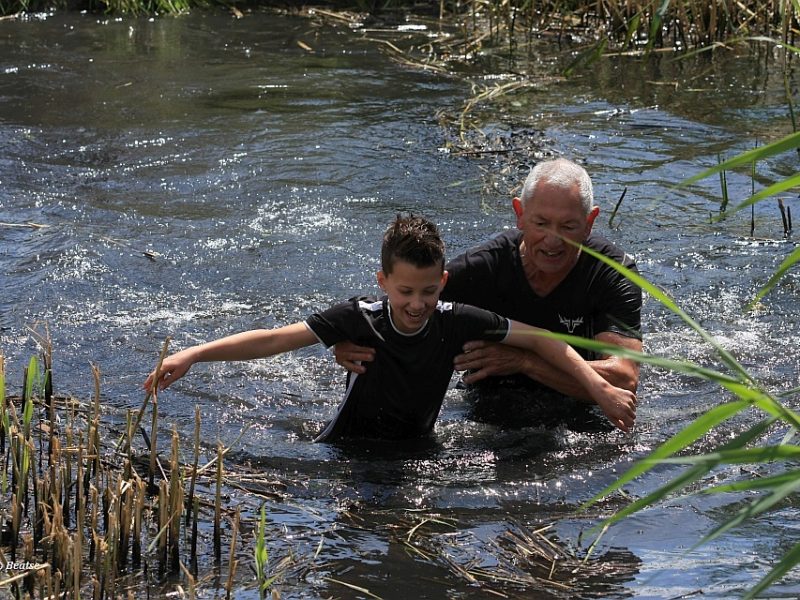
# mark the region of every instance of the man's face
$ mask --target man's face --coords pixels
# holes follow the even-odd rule
[[[418,267],[402,260],[396,260],[389,275],[380,270],[377,276],[379,285],[387,294],[391,307],[392,322],[397,330],[403,333],[414,333],[422,327],[435,309],[441,292],[446,282],[447,274],[439,264],[427,267]]]
[[[578,259],[579,249],[566,241],[570,240],[577,243],[583,243],[589,234],[599,209],[595,206],[588,215],[582,211],[578,186],[566,190],[542,180],[537,186],[533,196],[524,207],[519,200],[515,199],[514,208],[517,215],[517,226],[523,232],[526,260],[540,273],[552,276],[565,275],[573,268]]]

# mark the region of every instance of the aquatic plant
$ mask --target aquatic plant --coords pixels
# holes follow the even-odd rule
[[[528,42],[540,35],[555,35],[561,42],[571,37],[589,44],[589,50],[581,60],[596,58],[607,47],[620,51],[644,52],[661,47],[672,47],[681,49],[711,47],[738,37],[757,35],[778,35],[787,43],[793,35],[798,7],[794,2],[778,3],[753,0],[742,2],[695,0],[601,0],[596,2],[584,0],[532,2],[528,0],[443,0],[427,3],[410,0],[334,0],[315,3],[328,9],[341,10],[351,9],[378,15],[401,12],[415,12],[461,21],[465,45],[476,50],[485,45],[514,52],[520,45],[520,40]],[[217,4],[242,17],[242,11],[226,0],[0,0],[0,14],[13,15],[18,13],[67,8],[126,14],[181,14],[193,9]],[[286,2],[271,2],[267,0],[255,4],[285,7]]]
[[[260,511],[260,519],[257,526],[256,535],[256,542],[254,554],[256,577],[258,584],[261,597],[265,597],[266,592],[275,581],[276,576],[269,576],[267,570],[269,562],[269,555],[266,540],[266,505],[262,504]]]
[[[766,389],[710,334],[688,315],[668,294],[639,275],[591,249],[582,250],[616,269],[681,319],[714,350],[726,371],[717,370],[686,360],[648,355],[592,340],[558,334],[545,334],[592,351],[620,356],[715,383],[733,395],[734,399],[714,406],[649,454],[586,504],[588,506],[621,489],[628,483],[660,464],[683,464],[689,467],[659,488],[625,506],[603,523],[603,532],[613,523],[681,492],[691,494],[718,494],[736,492],[761,492],[750,499],[740,501],[743,506],[732,517],[715,527],[698,542],[699,546],[772,509],[800,489],[800,469],[796,468],[800,447],[796,441],[800,425],[800,415],[785,405],[785,401],[800,394],[800,387],[777,394]],[[780,140],[729,159],[681,183],[685,186],[701,179],[800,147],[800,134],[794,133]],[[716,427],[751,408],[763,414],[756,423],[734,437],[703,454],[680,454],[689,450],[696,441],[712,432]],[[743,595],[747,599],[755,597],[777,581],[800,562],[800,542],[792,547],[758,583]],[[761,190],[731,209],[721,211],[719,219],[800,184],[800,175],[795,175]],[[800,248],[795,248],[749,304],[748,309],[763,298],[800,258]],[[730,472],[726,481],[720,484],[712,483],[714,479],[703,479],[720,467],[742,464],[759,465],[761,472],[741,471],[738,476]],[[773,441],[777,432],[782,434],[777,442]]]
[[[121,420],[126,431],[116,444],[100,444],[112,427],[101,422],[100,371],[93,366],[94,398],[85,404],[71,397],[56,397],[47,391],[48,376],[42,376],[42,365],[51,365],[50,358],[32,357],[25,369],[21,396],[6,395],[5,359],[0,352],[0,429],[5,435],[0,460],[0,505],[0,564],[18,560],[29,566],[16,575],[0,571],[0,590],[9,589],[13,597],[119,597],[125,573],[133,573],[141,585],[149,584],[147,572],[138,571],[144,555],[160,574],[185,577],[192,598],[196,592],[198,520],[213,517],[201,514],[200,507],[216,505],[217,519],[221,518],[221,488],[229,483],[222,477],[221,460],[230,447],[219,446],[217,475],[204,478],[204,485],[216,484],[216,502],[201,498],[198,488],[188,503],[184,491],[191,471],[193,485],[200,485],[199,477],[207,467],[198,470],[200,416],[197,410],[193,465],[181,465],[178,433],[173,429],[168,463],[162,465],[151,439],[141,430],[145,448],[134,445],[134,432],[139,433],[136,411],[128,411]],[[225,590],[233,597],[236,586],[247,585],[237,578],[236,546],[239,535],[239,517],[237,508],[229,541],[229,567]],[[312,567],[310,560],[302,564],[291,558],[277,564],[275,574],[294,567],[299,575]],[[137,473],[137,468],[146,471],[155,455],[157,483],[151,486]],[[184,510],[192,513],[192,536],[181,531]],[[191,557],[191,572],[180,559],[188,553]],[[263,486],[256,496],[250,496],[252,504],[263,499]],[[224,543],[221,526],[216,528],[220,544]],[[248,501],[247,489],[242,488],[242,501]]]

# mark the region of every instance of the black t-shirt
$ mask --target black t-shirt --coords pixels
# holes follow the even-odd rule
[[[581,253],[575,266],[566,277],[551,293],[543,297],[534,292],[524,274],[519,248],[523,233],[516,229],[507,231],[451,260],[446,267],[449,277],[440,299],[467,303],[498,313],[511,319],[556,332],[562,332],[592,339],[601,332],[612,332],[628,337],[641,339],[641,289],[609,266],[586,253]],[[590,235],[584,245],[617,261],[632,270],[636,269],[633,259],[601,236]],[[577,349],[586,358],[593,358],[585,350]]]
[[[456,303],[440,302],[423,328],[415,334],[404,334],[397,331],[389,319],[388,299],[358,297],[307,318],[306,325],[328,347],[344,340],[376,348],[375,359],[369,364],[365,374],[348,373],[346,394],[335,416],[315,441],[333,441],[341,437],[353,437],[403,439],[422,436],[430,432],[437,417],[453,371],[453,358],[460,353],[465,342],[474,339],[502,341],[508,333],[509,324],[507,319],[485,310]]]

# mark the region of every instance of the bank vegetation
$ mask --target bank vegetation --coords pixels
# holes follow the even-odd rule
[[[767,36],[791,45],[798,29],[797,15],[800,4],[795,0],[448,0],[331,0],[324,2],[289,0],[236,1],[232,0],[0,0],[0,19],[20,18],[27,13],[66,9],[118,14],[178,14],[197,9],[221,7],[237,16],[265,7],[282,11],[302,11],[314,6],[327,11],[354,11],[369,17],[399,20],[409,15],[423,15],[462,24],[463,36],[476,45],[506,45],[514,52],[534,37],[555,36],[560,41],[598,42],[598,50],[637,51],[668,48],[682,50],[700,49],[756,36]]]

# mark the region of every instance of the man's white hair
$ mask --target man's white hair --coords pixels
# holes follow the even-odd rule
[[[543,181],[562,189],[570,189],[577,185],[583,212],[588,215],[593,206],[593,189],[591,179],[586,170],[578,164],[563,158],[558,158],[553,160],[542,162],[533,167],[525,180],[520,198],[524,206],[532,198],[539,183]]]

